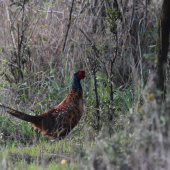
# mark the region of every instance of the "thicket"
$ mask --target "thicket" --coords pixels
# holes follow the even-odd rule
[[[169,159],[170,153],[169,126],[170,118],[169,113],[170,109],[169,104],[170,100],[169,89],[169,68],[167,63],[165,73],[166,98],[163,102],[160,97],[161,91],[156,88],[155,80],[156,56],[155,52],[157,32],[157,26],[161,9],[162,1],[150,0],[126,0],[122,1],[112,0],[77,1],[57,0],[32,1],[22,0],[8,1],[0,1],[0,102],[26,113],[36,115],[44,113],[61,102],[70,89],[73,75],[77,70],[85,70],[87,76],[82,82],[84,94],[84,114],[79,123],[64,140],[52,140],[44,137],[28,123],[16,119],[8,114],[2,108],[0,114],[0,161],[0,169],[86,169],[105,170],[118,169],[122,170],[153,169],[168,169],[170,163]]]

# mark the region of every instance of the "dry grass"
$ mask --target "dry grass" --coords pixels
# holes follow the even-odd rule
[[[25,4],[23,13],[23,0],[15,4],[11,1],[0,1],[0,66],[0,71],[1,75],[0,80],[0,102],[30,114],[39,114],[44,112],[61,102],[71,87],[72,76],[74,72],[81,69],[86,70],[89,76],[82,83],[84,91],[84,115],[77,127],[71,133],[66,139],[59,141],[50,141],[50,139],[42,138],[40,134],[27,123],[19,121],[11,117],[1,110],[0,117],[0,165],[0,169],[91,169],[102,170],[119,169],[123,170],[148,169],[168,169],[169,165],[169,105],[169,94],[163,104],[157,100],[158,91],[154,88],[154,75],[150,73],[154,65],[154,51],[156,39],[157,22],[162,1],[152,1],[151,4],[145,5],[146,1],[135,1],[129,0],[117,3],[121,13],[120,17],[112,8],[115,4],[111,1],[106,13],[102,13],[106,4],[102,2],[98,2],[95,7],[91,1],[75,1],[70,21],[69,21],[71,5],[72,1],[59,1],[31,2]],[[98,95],[98,107],[96,104],[96,92]],[[65,41],[67,29],[69,28],[67,39]],[[111,87],[113,91],[113,99],[111,99]],[[22,44],[18,45],[22,38]],[[84,31],[84,35],[80,30]]]

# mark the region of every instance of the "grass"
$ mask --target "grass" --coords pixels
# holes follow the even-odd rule
[[[8,106],[15,108],[28,114],[37,115],[42,114],[60,103],[71,88],[72,76],[77,70],[84,70],[91,75],[95,69],[96,74],[99,108],[96,108],[96,97],[94,91],[94,81],[93,76],[88,76],[82,81],[84,96],[84,113],[82,118],[77,125],[65,139],[61,140],[54,140],[44,137],[28,123],[17,119],[9,115],[2,108],[0,118],[0,169],[4,170],[9,169],[26,169],[30,170],[37,169],[86,170],[92,169],[103,170],[128,170],[145,169],[149,170],[164,169],[169,169],[170,165],[168,158],[170,154],[169,147],[169,126],[170,122],[169,111],[169,105],[170,97],[168,93],[166,100],[162,104],[156,99],[159,92],[154,89],[154,84],[148,77],[154,61],[148,56],[154,56],[154,48],[152,48],[156,42],[157,8],[150,6],[140,5],[147,3],[143,0],[132,5],[128,0],[121,8],[123,11],[116,10],[111,8],[112,1],[109,6],[104,3],[103,6],[110,8],[108,14],[113,15],[108,20],[104,14],[104,10],[100,3],[92,10],[93,5],[91,1],[87,3],[74,1],[74,5],[71,20],[71,25],[67,39],[65,50],[62,52],[62,44],[67,27],[67,23],[70,12],[69,7],[71,2],[54,1],[49,3],[47,0],[38,3],[24,1],[19,3],[26,2],[25,9],[20,10],[25,6],[17,3],[12,3],[9,11],[5,11],[8,4],[4,3],[0,8],[4,15],[1,15],[0,50],[0,69],[1,73],[0,92],[0,101]],[[81,28],[94,45],[98,49],[99,53],[95,52],[91,45],[78,28]],[[15,50],[14,45],[17,46],[22,36],[24,38],[21,44],[20,52]],[[113,89],[113,101],[110,101],[109,88],[112,83]],[[6,23],[9,15],[11,17],[12,25]],[[18,68],[20,64],[24,77],[20,76],[21,72]],[[95,32],[93,27],[96,21],[97,30]],[[109,118],[109,113],[114,117],[111,121]],[[123,17],[116,16],[120,11]],[[126,23],[131,23],[131,28],[128,27]],[[21,63],[17,62],[21,56]],[[10,36],[9,29],[14,37]],[[100,110],[98,116],[96,110]],[[78,10],[84,9],[82,13]],[[140,26],[140,31],[136,29]],[[97,117],[100,117],[99,123]],[[114,62],[111,67],[112,60]],[[100,126],[98,130],[98,122]],[[49,12],[42,12],[48,10]]]
[[[71,134],[63,140],[58,141],[54,141],[47,138],[42,138],[40,134],[40,138],[37,141],[37,134],[35,129],[31,127],[29,123],[19,120],[7,114],[1,117],[0,125],[1,127],[1,141],[0,156],[4,162],[2,162],[2,166],[8,166],[12,168],[19,169],[64,169],[76,169],[83,166],[88,166],[90,157],[91,150],[100,150],[102,147],[106,152],[111,154],[111,159],[112,157],[114,161],[114,153],[110,153],[113,152],[108,148],[111,144],[111,143],[107,145],[103,140],[103,142],[98,139],[96,141],[96,136],[100,136],[97,130],[93,128],[95,116],[95,109],[92,107],[88,107],[95,103],[95,97],[93,91],[93,83],[91,79],[87,78],[88,83],[82,82],[84,92],[85,106],[85,112],[83,117],[80,121],[78,126],[74,128]],[[123,127],[125,122],[125,115],[124,113],[128,111],[128,107],[132,105],[133,97],[131,91],[124,88],[120,89],[115,89],[114,98],[115,98],[114,103],[116,107],[116,113],[121,114],[115,118],[115,125],[113,129],[116,133],[119,132],[120,127]],[[61,86],[59,82],[55,81],[49,77],[48,81],[43,82],[48,84],[48,88],[43,99],[35,105],[38,109],[34,110],[34,114],[46,108],[49,102],[55,100],[59,102],[62,101],[63,95],[67,93],[71,80],[67,76],[66,80],[66,84],[65,88]],[[108,89],[103,86],[104,78],[99,80],[98,86],[98,90],[99,98],[101,104],[100,107],[101,113],[107,112],[108,94]],[[105,128],[105,123],[101,121],[103,120],[107,121],[107,114],[101,114],[101,119],[100,123],[102,128],[104,128],[103,133],[109,134]],[[36,93],[41,93],[46,89],[39,89]],[[62,160],[66,160],[67,163],[61,164]],[[31,88],[28,88],[28,93],[31,93]],[[59,91],[58,95],[53,95]],[[29,111],[25,110],[26,114]],[[122,114],[119,112],[122,111]]]
[[[79,150],[84,148],[82,141],[78,140],[70,140],[50,141],[46,141],[43,139],[31,145],[28,144],[24,146],[22,143],[18,143],[12,142],[7,145],[9,146],[1,145],[0,154],[0,158],[5,161],[0,163],[6,165],[4,166],[9,166],[14,168],[29,169],[29,168],[34,169],[38,168],[43,169],[43,165],[45,169],[46,168],[51,169],[55,168],[64,169],[68,169],[68,166],[73,166],[73,162],[74,152],[79,152]],[[66,164],[67,165],[62,165],[62,164]],[[92,143],[93,147],[94,143]],[[62,160],[67,160],[65,161]]]
[[[12,117],[9,120],[9,115],[3,116],[1,116],[0,127],[1,125],[0,148],[0,157],[1,161],[0,166],[1,170],[10,169],[59,169],[63,170],[72,169],[89,169],[93,168],[98,169],[129,169],[134,166],[135,168],[139,169],[138,161],[146,162],[147,166],[159,167],[159,158],[163,159],[163,156],[159,157],[160,149],[168,155],[170,149],[166,149],[169,144],[169,140],[166,136],[168,124],[170,119],[168,114],[164,114],[169,112],[169,94],[166,100],[163,104],[156,100],[158,93],[157,91],[153,92],[154,88],[154,82],[149,82],[144,89],[139,89],[143,97],[139,97],[140,93],[135,94],[133,91],[133,86],[125,86],[118,89],[114,89],[114,103],[116,114],[111,124],[112,133],[110,138],[107,120],[107,116],[108,106],[107,108],[108,98],[107,90],[103,85],[103,83],[99,82],[98,87],[100,102],[101,130],[99,131],[94,128],[95,111],[94,107],[90,107],[91,103],[95,103],[95,98],[93,93],[91,80],[89,80],[88,86],[84,85],[85,109],[84,115],[79,123],[65,139],[61,140],[52,140],[40,136],[38,140],[36,131],[31,127],[29,123],[23,122]],[[63,93],[67,90],[63,88]],[[46,93],[48,98],[50,93]],[[145,165],[143,169],[148,169]],[[166,147],[164,150],[162,146]],[[88,98],[85,96],[91,96]],[[136,98],[141,100],[135,100]],[[43,108],[48,106],[42,106]],[[156,151],[154,148],[156,145]],[[145,159],[146,155],[148,159]],[[166,163],[164,166],[168,166]],[[54,97],[58,100],[56,96]]]
[[[115,166],[120,158],[119,154],[123,154],[128,142],[132,139],[126,135],[121,131],[124,129],[128,130],[133,128],[128,123],[129,108],[130,108],[134,105],[133,86],[124,86],[114,89],[114,102],[111,107],[115,108],[115,115],[112,124],[112,136],[110,139],[108,132],[108,127],[107,123],[108,119],[107,115],[108,109],[108,85],[105,81],[105,77],[101,78],[98,75],[98,90],[100,105],[100,119],[101,132],[94,128],[96,124],[95,119],[96,119],[95,115],[96,109],[92,107],[95,103],[95,97],[93,89],[93,82],[89,76],[82,83],[84,94],[84,114],[78,125],[72,131],[64,140],[51,140],[43,137],[28,123],[17,119],[5,113],[5,120],[3,115],[0,120],[1,132],[2,133],[0,141],[1,145],[0,152],[0,156],[2,159],[1,167],[5,169],[9,167],[13,169],[59,169],[63,170],[72,169],[87,169],[92,166],[110,167]],[[66,80],[64,86],[58,81],[57,81],[52,77],[39,81],[42,83],[41,88],[45,85],[46,89],[40,88],[35,92],[37,96],[44,94],[43,98],[37,102],[33,110],[33,114],[36,114],[49,108],[62,101],[63,97],[67,94],[72,80],[66,74]],[[27,88],[27,93],[33,95],[34,91],[30,88]],[[21,109],[27,113],[31,112],[23,107]],[[28,102],[28,98],[23,96],[26,102]],[[12,88],[18,88],[17,86]],[[22,94],[26,96],[26,93]]]

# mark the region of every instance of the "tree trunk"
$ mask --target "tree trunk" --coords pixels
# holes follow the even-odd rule
[[[156,83],[157,89],[158,89],[163,92],[163,99],[165,96],[166,91],[165,87],[166,69],[167,58],[169,41],[170,22],[170,0],[165,0],[163,1],[162,10],[160,16],[160,18],[158,22],[158,31],[157,35],[156,52]]]

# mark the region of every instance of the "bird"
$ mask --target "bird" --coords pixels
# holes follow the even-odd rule
[[[43,114],[34,116],[33,115],[29,115],[19,111],[11,108],[0,103],[0,107],[1,107],[5,108],[6,112],[17,118],[27,122],[29,122],[41,132],[42,132],[43,136],[47,136],[54,139],[55,138],[59,138],[61,139],[68,135],[68,134],[78,123],[83,114],[83,92],[82,87],[80,81],[85,78],[85,71],[81,70],[81,71],[76,72],[73,77],[72,87],[69,93],[60,104]]]

